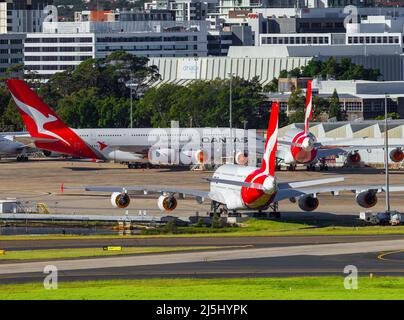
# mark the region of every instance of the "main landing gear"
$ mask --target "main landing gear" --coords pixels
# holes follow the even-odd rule
[[[295,171],[296,169],[296,164],[289,164],[289,166],[287,168],[288,171]]]
[[[19,162],[27,162],[28,160],[28,156],[24,155],[21,155],[17,156],[16,160]]]
[[[129,170],[130,169],[137,169],[152,168],[152,166],[148,163],[138,163],[134,162],[136,163],[128,163],[127,165]]]
[[[310,163],[307,167],[307,171],[315,171],[316,169],[315,165],[312,163]]]
[[[237,217],[241,217],[241,213],[240,213],[236,211],[229,211],[226,206],[226,205],[219,203],[215,201],[212,201],[211,204],[210,216],[212,217],[216,215],[220,217],[230,217],[228,216]],[[271,203],[267,209],[268,210],[257,210],[259,211],[255,213],[254,212],[253,217],[260,218],[266,218],[279,219],[281,218],[281,214],[279,211],[279,206],[278,202],[274,202],[272,205]]]
[[[321,159],[320,162],[320,171],[328,171],[328,166],[325,160],[323,159]]]

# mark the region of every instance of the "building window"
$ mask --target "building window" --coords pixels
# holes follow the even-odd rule
[[[43,38],[42,41],[44,43],[57,43],[57,38]]]
[[[43,65],[43,70],[58,70],[58,66],[56,65]]]
[[[56,56],[46,56],[46,55],[42,57],[42,61],[57,61],[58,59],[58,57]]]
[[[25,50],[25,52],[40,52],[40,47],[26,47]]]
[[[64,43],[70,43],[74,42],[73,43],[75,42],[75,38],[61,38],[60,37],[59,42]]]
[[[89,52],[90,51],[91,52],[92,51],[92,47],[79,47],[79,51],[82,52]]]
[[[55,47],[43,47],[42,50],[44,52],[56,52],[58,51],[57,49],[59,48]]]
[[[42,57],[38,56],[25,56],[25,61],[40,61],[40,58]]]
[[[25,41],[27,43],[40,43],[40,38],[26,38]]]
[[[75,47],[61,47],[59,48],[60,52],[73,52],[75,51]]]
[[[75,57],[73,56],[60,56],[60,61],[74,61],[75,59]]]

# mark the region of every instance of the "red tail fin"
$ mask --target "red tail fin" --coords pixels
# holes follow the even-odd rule
[[[32,91],[24,81],[16,79],[10,79],[5,82],[11,93],[20,113],[26,127],[38,148],[85,158],[99,158],[89,146],[72,130],[58,117],[56,113],[41,100],[34,91]]]
[[[312,82],[313,81],[309,80],[307,85],[306,100],[306,105],[305,124],[305,129],[304,129],[306,136],[309,132],[309,119],[313,118],[312,117]]]
[[[264,153],[262,161],[262,167],[268,175],[275,176],[276,157],[278,136],[278,128],[279,108],[279,104],[275,101],[272,105],[268,127]]]

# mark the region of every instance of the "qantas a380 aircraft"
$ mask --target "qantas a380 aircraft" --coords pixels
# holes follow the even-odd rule
[[[136,167],[138,163],[145,164],[149,162],[163,164],[168,163],[197,164],[204,163],[211,159],[212,151],[204,148],[205,143],[211,147],[213,139],[220,142],[215,145],[225,144],[230,135],[230,131],[226,128],[197,128],[183,129],[173,132],[171,128],[165,129],[146,128],[142,129],[74,129],[67,126],[52,109],[48,107],[24,81],[16,79],[10,79],[5,81],[11,93],[29,133],[37,148],[58,154],[65,154],[75,157],[106,161],[110,160],[128,163],[129,168]],[[246,131],[238,129],[233,129],[233,140],[235,140],[234,159],[237,164],[245,164],[248,160],[246,152],[248,140],[244,135]],[[173,139],[177,139],[178,145],[177,149],[173,149]],[[263,145],[263,140],[256,139],[259,144]],[[223,146],[219,152],[221,158],[223,151]]]
[[[315,169],[314,164],[320,161],[320,170],[328,170],[327,166],[323,158],[331,156],[346,155],[348,164],[355,164],[360,162],[361,158],[358,150],[384,149],[384,144],[374,145],[361,145],[358,141],[363,143],[363,139],[353,139],[330,141],[325,144],[318,142],[315,136],[309,132],[309,121],[312,117],[312,81],[308,81],[306,97],[306,108],[304,130],[292,128],[285,133],[284,139],[279,140],[279,149],[276,156],[279,162],[288,165],[290,170],[294,170],[297,164],[307,165],[308,169]],[[389,145],[394,149],[389,153],[391,161],[398,162],[404,160],[404,153],[401,145]]]
[[[206,198],[211,201],[212,212],[216,212],[219,208],[221,213],[234,212],[240,210],[260,211],[270,209],[274,211],[275,216],[280,216],[278,212],[278,202],[287,199],[298,204],[303,211],[313,211],[319,206],[318,193],[331,193],[337,196],[340,191],[351,191],[356,193],[356,200],[359,205],[365,208],[373,207],[377,202],[377,192],[384,192],[385,186],[381,185],[359,185],[349,186],[345,185],[329,186],[320,186],[326,184],[345,181],[343,177],[329,178],[295,182],[278,182],[275,175],[276,158],[278,135],[278,115],[279,107],[278,103],[273,103],[268,127],[264,153],[261,168],[228,164],[220,166],[208,180],[210,184],[210,191],[202,191],[183,188],[146,185],[118,186],[67,186],[62,189],[81,189],[94,192],[111,192],[111,206],[118,208],[126,208],[130,203],[130,194],[143,193],[156,193],[160,195],[156,203],[161,211],[173,211],[177,206],[177,195],[181,197],[188,195],[196,198],[197,202],[201,204]],[[404,191],[404,186],[390,186],[390,191]]]

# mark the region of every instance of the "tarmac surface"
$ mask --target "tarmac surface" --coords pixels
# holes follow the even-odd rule
[[[164,277],[243,277],[321,275],[342,275],[346,266],[354,265],[362,275],[372,273],[376,275],[404,275],[404,239],[397,240],[365,241],[342,243],[255,248],[238,248],[208,251],[194,251],[190,252],[121,256],[96,258],[43,261],[37,261],[0,264],[0,282],[5,283],[14,283],[38,281],[44,277],[43,271],[45,266],[52,265],[57,266],[60,281],[127,278]]]
[[[250,246],[245,248],[158,254],[138,255],[102,258],[44,261],[10,262],[0,261],[0,283],[42,281],[44,277],[43,270],[44,265],[53,263],[59,267],[61,281],[122,278],[173,277],[240,277],[342,274],[346,265],[357,265],[360,274],[372,273],[377,274],[404,275],[404,236],[376,235],[372,236],[291,236],[269,237],[201,237],[196,238],[178,237],[168,239],[158,238],[137,238],[65,240],[0,241],[0,249],[14,250],[81,248],[99,247],[107,245],[144,246]],[[119,164],[63,161],[35,160],[25,163],[19,163],[1,160],[0,165],[0,198],[17,197],[26,208],[32,208],[38,203],[46,203],[51,214],[101,214],[122,216],[126,211],[112,208],[110,204],[109,194],[92,193],[76,190],[66,190],[62,194],[60,184],[69,185],[128,185],[141,184],[175,186],[181,181],[181,187],[208,190],[209,184],[203,179],[211,176],[212,172],[191,172],[185,169],[171,168],[130,170]],[[334,226],[356,224],[359,211],[363,210],[355,203],[355,195],[348,192],[336,197],[329,195],[319,195],[320,204],[319,211],[310,213],[301,212],[297,205],[287,201],[280,203],[283,221]],[[364,168],[360,169],[333,169],[327,172],[310,172],[303,170],[292,172],[281,171],[277,175],[280,181],[297,181],[344,175],[346,184],[384,184],[383,170]],[[145,213],[161,217],[168,214],[158,211],[156,195],[132,197],[129,214]],[[209,203],[198,204],[192,199],[179,200],[178,208],[174,214],[186,219],[197,211],[202,216],[209,210]],[[394,193],[391,197],[392,208],[404,209],[404,193]],[[391,184],[403,184],[404,171],[392,171]],[[382,194],[373,212],[384,211],[384,198]]]
[[[105,185],[154,185],[177,186],[181,181],[181,187],[202,190],[209,190],[209,183],[203,179],[211,176],[213,172],[203,171],[195,171],[191,172],[186,168],[136,169],[127,169],[125,165],[109,163],[76,162],[60,160],[37,159],[22,163],[4,160],[0,160],[0,200],[8,197],[18,198],[27,209],[35,207],[37,203],[46,203],[51,214],[100,214],[121,216],[125,214],[126,210],[112,208],[110,201],[110,194],[85,192],[80,190],[66,190],[62,193],[61,186]],[[346,219],[355,219],[362,208],[356,204],[354,195],[349,192],[344,192],[337,197],[327,194],[319,194],[320,205],[317,211],[310,213],[302,212],[297,205],[286,201],[280,202],[280,210],[292,223],[314,218],[323,220],[334,219],[336,214]],[[298,181],[339,176],[344,176],[346,181],[338,184],[384,184],[384,175],[382,170],[369,168],[343,169],[336,169],[325,172],[313,172],[302,169],[294,172],[277,172],[278,181]],[[157,206],[157,196],[153,194],[132,197],[130,206],[126,209],[130,215],[145,214],[161,217],[166,216],[167,212],[161,212]],[[191,198],[178,201],[178,206],[174,212],[178,217],[187,218],[197,212],[202,216],[211,209],[208,201],[201,205]],[[391,193],[391,202],[393,207],[404,208],[404,193]],[[390,180],[392,184],[402,184],[404,180],[404,171],[392,171]],[[380,194],[379,201],[372,211],[384,210],[384,196]]]

